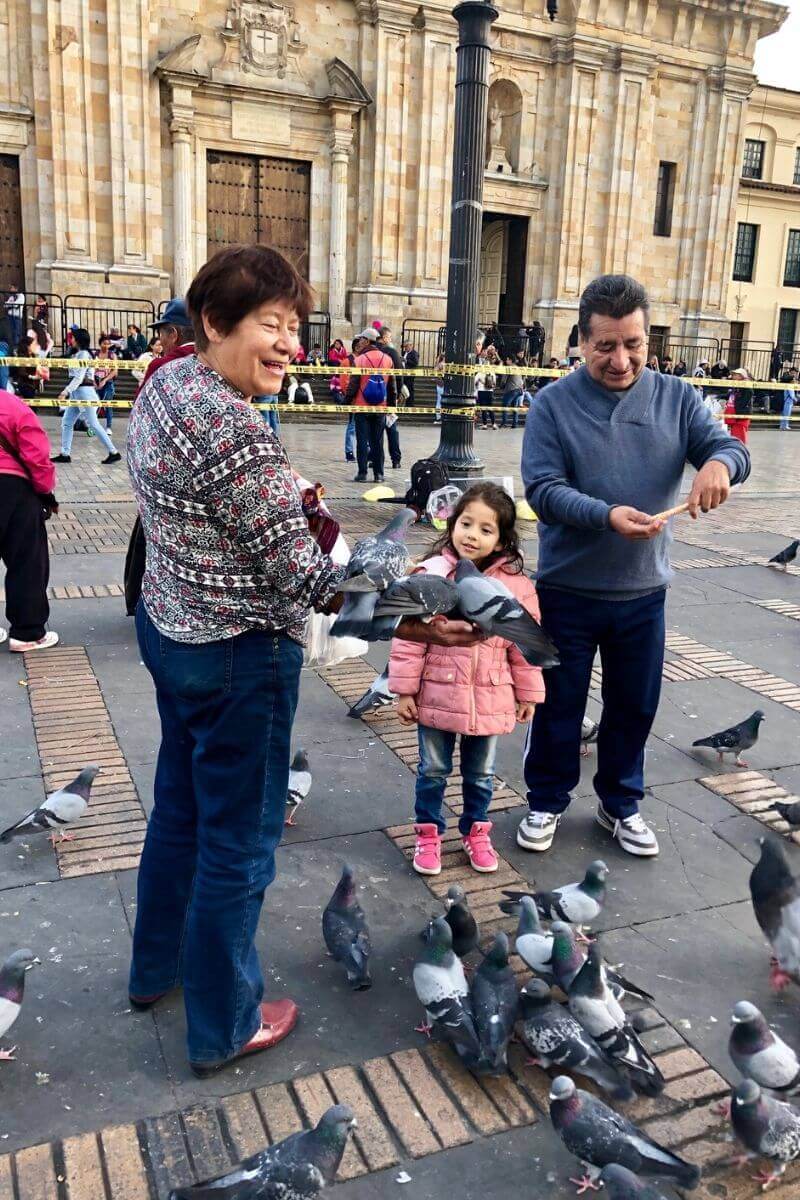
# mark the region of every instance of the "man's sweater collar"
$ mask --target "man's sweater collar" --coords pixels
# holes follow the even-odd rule
[[[645,368],[632,386],[623,393],[607,389],[593,379],[584,363],[571,377],[578,388],[580,398],[590,403],[601,403],[604,414],[611,407],[610,420],[637,424],[647,422],[655,390],[656,377],[654,372]]]

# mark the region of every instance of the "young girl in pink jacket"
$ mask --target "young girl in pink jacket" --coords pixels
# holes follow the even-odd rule
[[[415,795],[416,843],[413,866],[419,874],[436,875],[441,872],[441,836],[446,827],[442,812],[446,781],[451,772],[456,736],[460,733],[463,810],[458,822],[463,847],[474,870],[494,873],[499,864],[490,839],[492,824],[486,817],[492,797],[497,736],[512,731],[516,721],[527,724],[545,693],[541,670],[529,665],[515,646],[498,636],[472,647],[443,647],[393,639],[389,665],[389,688],[396,693],[398,718],[406,724],[418,723],[420,760]],[[515,505],[506,492],[494,483],[480,483],[463,493],[432,556],[418,569],[451,579],[460,558],[470,559],[484,573],[499,577],[536,619],[540,614],[534,586],[525,574],[515,526]]]

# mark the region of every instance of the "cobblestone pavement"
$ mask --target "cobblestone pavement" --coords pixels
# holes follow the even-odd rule
[[[768,568],[764,561],[800,530],[800,442],[793,433],[755,432],[753,479],[723,509],[696,522],[677,519],[663,696],[647,755],[647,815],[658,831],[663,853],[653,862],[631,861],[593,824],[592,753],[553,853],[533,863],[513,842],[525,790],[521,775],[522,731],[502,740],[492,815],[502,867],[496,876],[476,877],[465,864],[455,829],[459,786],[450,784],[443,874],[427,883],[410,871],[416,738],[386,709],[359,723],[345,713],[386,659],[386,646],[371,649],[366,659],[303,675],[295,742],[309,748],[315,787],[285,839],[258,936],[270,994],[295,994],[304,1015],[294,1035],[271,1052],[201,1083],[186,1069],[180,996],[171,996],[148,1015],[129,1012],[125,984],[135,900],[135,870],[151,800],[158,730],[151,689],[119,596],[122,562],[134,511],[124,466],[101,467],[96,443],[76,435],[73,464],[59,470],[60,517],[50,523],[52,624],[63,636],[59,648],[23,658],[0,654],[0,820],[9,822],[91,759],[103,766],[90,811],[72,841],[53,847],[41,838],[0,848],[0,956],[27,943],[43,961],[28,977],[25,1007],[13,1030],[16,1060],[0,1063],[0,1200],[142,1200],[224,1168],[242,1156],[311,1122],[335,1099],[355,1106],[360,1132],[343,1162],[335,1195],[384,1198],[405,1172],[411,1196],[436,1198],[457,1186],[468,1200],[524,1195],[568,1196],[575,1165],[554,1137],[547,1116],[547,1078],[513,1046],[508,1078],[476,1081],[445,1050],[414,1033],[419,1014],[409,981],[419,930],[452,881],[466,886],[484,935],[513,927],[496,906],[502,887],[563,883],[601,853],[612,869],[610,894],[600,922],[605,953],[654,993],[655,1003],[637,1016],[668,1083],[663,1095],[628,1108],[650,1133],[706,1167],[701,1200],[745,1200],[758,1192],[747,1170],[735,1175],[724,1164],[734,1151],[716,1107],[735,1075],[726,1052],[729,1009],[737,999],[752,999],[789,1041],[797,1043],[798,992],[774,997],[767,987],[768,956],[749,909],[747,877],[765,826],[786,837],[788,854],[800,865],[797,839],[770,806],[800,793],[800,579]],[[355,866],[376,945],[375,986],[353,996],[322,950],[318,921],[345,858]],[[285,441],[295,468],[323,484],[350,538],[380,526],[388,510],[365,502],[342,453],[343,425],[284,425]],[[767,713],[761,737],[741,772],[690,746],[695,737],[744,717],[758,706]],[[492,476],[517,478],[522,432],[477,432],[476,445]],[[404,464],[432,452],[438,430],[403,427]],[[781,1200],[797,1196],[799,1173],[791,1171],[770,1193]],[[599,662],[593,674],[589,711],[599,714],[602,675]],[[536,567],[536,525],[523,529],[527,563]],[[408,472],[388,470],[387,481],[402,495]],[[411,545],[421,551],[431,537],[417,527]],[[55,445],[57,420],[44,419]]]

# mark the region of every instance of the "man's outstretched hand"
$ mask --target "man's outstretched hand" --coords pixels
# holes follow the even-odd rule
[[[687,500],[689,512],[693,519],[697,519],[699,511],[707,512],[723,503],[729,496],[731,487],[729,471],[725,464],[716,460],[710,460],[698,472]]]
[[[462,620],[454,620],[440,615],[435,617],[428,623],[416,617],[405,618],[397,627],[396,636],[412,641],[445,646],[472,646],[485,640],[485,636],[469,622]]]

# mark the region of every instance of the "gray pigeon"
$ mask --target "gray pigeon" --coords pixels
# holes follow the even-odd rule
[[[767,561],[771,564],[775,564],[782,567],[785,572],[788,564],[794,561],[797,555],[798,549],[800,546],[800,540],[795,540]]]
[[[755,917],[762,931],[772,947],[774,958],[771,968],[770,983],[778,990],[787,987],[791,980],[800,985],[800,889],[791,871],[781,841],[774,837],[760,838],[761,856],[750,876],[750,888]]]
[[[285,820],[285,824],[291,826],[295,824],[295,815],[300,805],[307,797],[310,791],[312,783],[312,777],[306,752],[301,748],[295,753],[290,766],[286,806],[288,811]]]
[[[100,769],[96,764],[84,768],[72,782],[49,795],[41,806],[29,812],[16,823],[0,833],[0,843],[7,843],[16,837],[21,837],[49,830],[58,830],[61,841],[72,840],[73,835],[64,833],[64,827],[79,820],[85,813],[88,805],[92,784]],[[50,839],[54,844],[56,840],[55,833],[51,833]]]
[[[388,689],[388,664],[383,672],[375,678],[363,696],[351,706],[347,713],[347,717],[360,718],[370,711],[391,704],[397,696]]]
[[[754,1004],[742,1000],[734,1006],[731,1018],[732,1027],[729,1042],[729,1052],[731,1059],[743,1077],[776,1094],[793,1095],[800,1092],[800,1062],[794,1050],[770,1029],[763,1015]]]
[[[708,737],[695,740],[691,745],[696,746],[711,747],[717,751],[719,762],[723,762],[723,754],[730,753],[735,754],[735,765],[742,767],[747,767],[747,763],[741,759],[742,752],[751,748],[758,741],[760,723],[765,719],[764,711],[756,710],[750,717],[738,724]]]
[[[338,884],[323,914],[322,923],[324,941],[333,958],[345,966],[348,982],[353,990],[366,990],[373,986],[368,965],[371,952],[370,936],[364,912],[357,898],[352,867],[345,864]]]
[[[455,584],[444,578],[422,572],[418,572],[392,582],[380,596],[374,612],[375,618],[390,617],[401,617],[417,615],[428,617],[452,611],[458,605],[458,594]]]
[[[595,722],[587,716],[583,717],[581,727],[581,753],[583,757],[588,756],[589,752],[588,745],[596,743],[599,732],[599,723]]]
[[[432,918],[422,936],[425,946],[423,957],[413,967],[413,981],[416,994],[426,1013],[427,1023],[420,1031],[434,1032],[443,1040],[451,1044],[467,1066],[477,1066],[481,1059],[481,1047],[470,1003],[466,979],[461,961],[453,951],[451,930],[444,917]]]
[[[522,1039],[538,1065],[544,1069],[554,1067],[576,1073],[591,1079],[618,1101],[632,1100],[634,1094],[623,1072],[619,1071],[581,1025],[564,1006],[555,1002],[548,984],[544,980],[530,979],[520,993],[520,1012],[522,1023]]]
[[[534,899],[530,896],[523,896],[520,901],[520,914],[515,943],[516,952],[531,970],[549,980],[553,977],[552,957],[554,938],[552,933],[545,933],[542,928]]]
[[[565,921],[580,927],[588,925],[594,921],[600,913],[605,897],[605,882],[610,870],[602,860],[596,860],[589,865],[583,880],[558,887],[552,891],[531,894],[540,914],[545,919]],[[501,910],[514,916],[518,911],[519,902],[526,893],[504,889],[503,894],[509,899],[500,903]]]
[[[609,987],[600,950],[596,942],[589,947],[586,961],[569,987],[568,1000],[569,1010],[609,1057],[626,1070],[635,1089],[642,1094],[652,1096],[660,1094],[665,1086],[665,1080],[655,1063],[639,1040],[619,1002]]]
[[[666,1200],[661,1192],[653,1185],[639,1179],[633,1172],[617,1163],[612,1163],[603,1168],[600,1174],[600,1181],[605,1187],[609,1200]]]
[[[29,949],[20,949],[9,956],[0,968],[0,1038],[4,1037],[19,1016],[24,996],[25,974],[33,965],[41,962]],[[15,1046],[8,1050],[0,1050],[0,1061],[13,1061]]]
[[[566,922],[554,922],[551,927],[553,938],[552,966],[554,980],[566,995],[572,983],[586,961],[586,954],[579,948],[574,930]],[[619,1001],[627,994],[652,1002],[654,998],[651,994],[621,975],[618,970],[604,967],[604,974],[613,995]]]
[[[409,525],[416,520],[416,514],[409,509],[402,509],[384,529],[377,534],[367,536],[356,543],[347,566],[347,576],[338,589],[344,594],[344,601],[337,617],[330,629],[331,636],[353,636],[372,641],[390,639],[400,618],[393,616],[376,619],[375,612],[381,593],[394,581],[406,575],[410,559],[404,539]]]
[[[445,918],[451,930],[453,950],[459,958],[463,958],[479,945],[479,928],[476,920],[470,909],[464,889],[459,884],[454,884],[449,887],[444,903],[446,911]]]
[[[169,1192],[169,1200],[309,1200],[334,1181],[345,1150],[348,1138],[357,1125],[353,1110],[345,1105],[334,1105],[325,1112],[313,1130],[294,1134],[245,1160],[231,1171],[196,1185],[176,1189]]]
[[[745,1080],[734,1089],[732,1094],[730,1115],[734,1133],[752,1155],[765,1157],[779,1164],[773,1171],[765,1173],[759,1178],[764,1190],[782,1175],[788,1164],[800,1157],[800,1110],[794,1106],[762,1094],[760,1087],[752,1080]]]
[[[581,1160],[587,1168],[587,1175],[579,1182],[583,1187],[598,1177],[602,1168],[616,1162],[637,1174],[671,1179],[684,1188],[693,1189],[698,1183],[702,1174],[698,1167],[683,1160],[650,1138],[628,1119],[617,1113],[601,1100],[577,1088],[572,1080],[565,1076],[558,1076],[550,1086],[550,1115],[552,1123],[568,1150]]]
[[[457,566],[454,577],[457,589],[461,614],[489,636],[501,637],[515,644],[528,663],[544,669],[559,665],[559,658],[556,647],[541,626],[506,586],[498,578],[483,575],[471,561],[462,559]]]
[[[788,824],[794,828],[800,827],[800,801],[794,801],[790,803],[775,801],[771,806],[772,809],[776,810],[779,814]]]
[[[514,973],[509,964],[509,945],[506,933],[498,932],[472,980],[470,996],[477,1031],[487,1071],[494,1074],[500,1074],[508,1070],[507,1050],[517,1017],[519,1002],[518,988]]]

